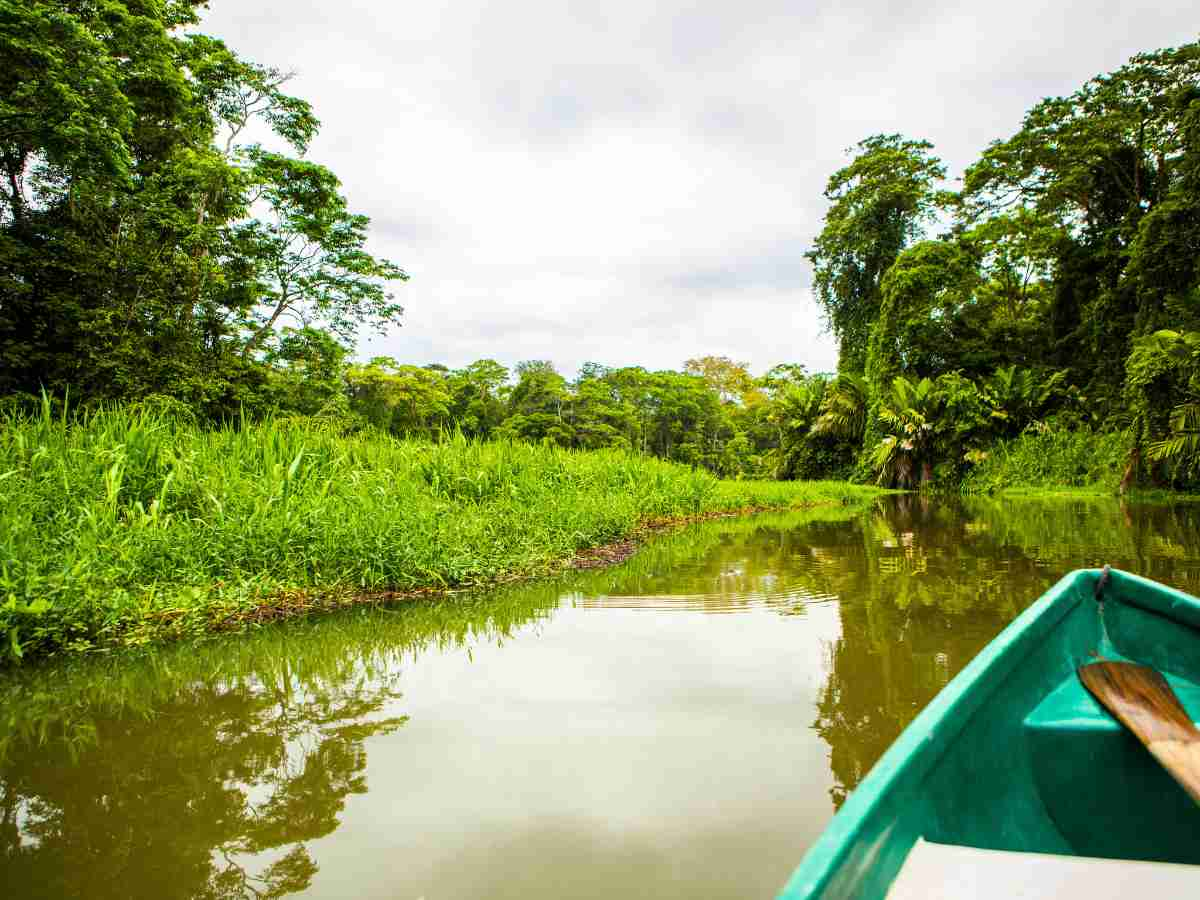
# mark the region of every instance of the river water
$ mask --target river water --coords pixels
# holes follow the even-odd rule
[[[867,512],[838,509],[707,523],[657,540],[621,567],[481,595],[348,612],[186,647],[38,669],[0,684],[0,895],[12,897],[251,898],[297,894],[328,898],[739,898],[772,896],[848,794],[912,717],[1014,616],[1068,570],[1110,562],[1189,591],[1200,591],[1200,505],[1123,505],[1114,500],[935,501],[903,496],[883,498]]]

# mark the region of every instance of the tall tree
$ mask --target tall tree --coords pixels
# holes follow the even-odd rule
[[[1093,354],[1125,356],[1131,349],[1131,338],[1158,327],[1157,307],[1162,292],[1138,292],[1137,283],[1123,277],[1144,219],[1168,198],[1185,173],[1188,148],[1187,113],[1200,81],[1200,44],[1136,55],[1113,73],[1094,77],[1068,97],[1049,98],[1032,107],[1016,135],[991,145],[965,175],[964,208],[969,218],[978,219],[1011,209],[1034,210],[1043,220],[1058,222],[1066,234],[1057,247],[1054,304],[1051,317],[1064,364],[1089,356],[1077,352],[1081,345]],[[1121,382],[1118,366],[1077,372],[1112,391]]]
[[[403,311],[385,287],[388,282],[406,280],[407,276],[398,266],[370,255],[365,248],[369,218],[350,213],[335,175],[319,164],[256,151],[252,173],[270,213],[234,227],[229,245],[230,262],[240,277],[239,285],[243,356],[251,354],[273,335],[282,317],[294,317],[304,328],[318,322],[343,339],[352,339],[362,325],[384,326],[397,320]]]
[[[839,345],[839,371],[862,373],[866,362],[865,351],[871,328],[880,308],[882,278],[902,251],[932,222],[939,207],[949,204],[949,196],[935,187],[947,172],[939,159],[931,154],[932,144],[894,134],[869,137],[847,152],[857,153],[849,165],[832,174],[824,193],[831,206],[825,216],[823,228],[806,256],[814,266],[814,291]]]
[[[463,368],[450,372],[449,383],[452,399],[451,414],[455,423],[469,436],[487,438],[503,421],[506,410],[507,387],[509,378],[508,369],[494,360],[485,359],[476,361]]]

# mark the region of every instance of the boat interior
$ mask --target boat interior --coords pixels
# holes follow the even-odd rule
[[[1158,898],[1199,898],[1200,890],[1200,808],[1129,730],[1117,721],[1085,687],[1076,671],[1069,671],[1022,720],[1020,745],[1009,750],[1024,755],[1040,803],[1072,855],[969,847],[919,839],[908,854],[888,898],[1047,897],[1130,898],[1142,893]],[[1200,721],[1200,649],[1195,628],[1141,605],[1111,602],[1099,610],[1100,641],[1094,657],[1149,664],[1163,676],[1194,724]]]

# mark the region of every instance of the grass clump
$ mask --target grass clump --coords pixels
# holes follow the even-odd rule
[[[347,436],[309,425],[279,421],[208,430],[157,408],[112,407],[75,418],[53,414],[48,404],[37,415],[6,414],[0,429],[0,657],[127,645],[240,626],[247,621],[348,602],[367,593],[458,587],[550,571],[579,549],[615,540],[648,520],[678,518],[749,507],[799,506],[866,498],[870,490],[837,483],[721,482],[705,472],[621,451],[570,452],[549,447],[453,439],[441,444],[401,441],[375,433]]]
[[[1098,433],[1086,429],[1076,430],[1045,429],[1040,431],[1028,431],[1013,439],[999,442],[968,473],[960,486],[963,493],[1023,493],[1069,489],[1082,489],[1112,495],[1118,489],[1132,445],[1131,437],[1126,432]]]

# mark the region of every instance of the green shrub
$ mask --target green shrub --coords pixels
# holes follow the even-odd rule
[[[1044,427],[1028,431],[1013,439],[999,442],[984,453],[962,481],[961,490],[966,493],[990,493],[1003,489],[1091,488],[1116,492],[1132,447],[1132,440],[1128,432],[1100,433],[1085,429],[1071,430]]]

